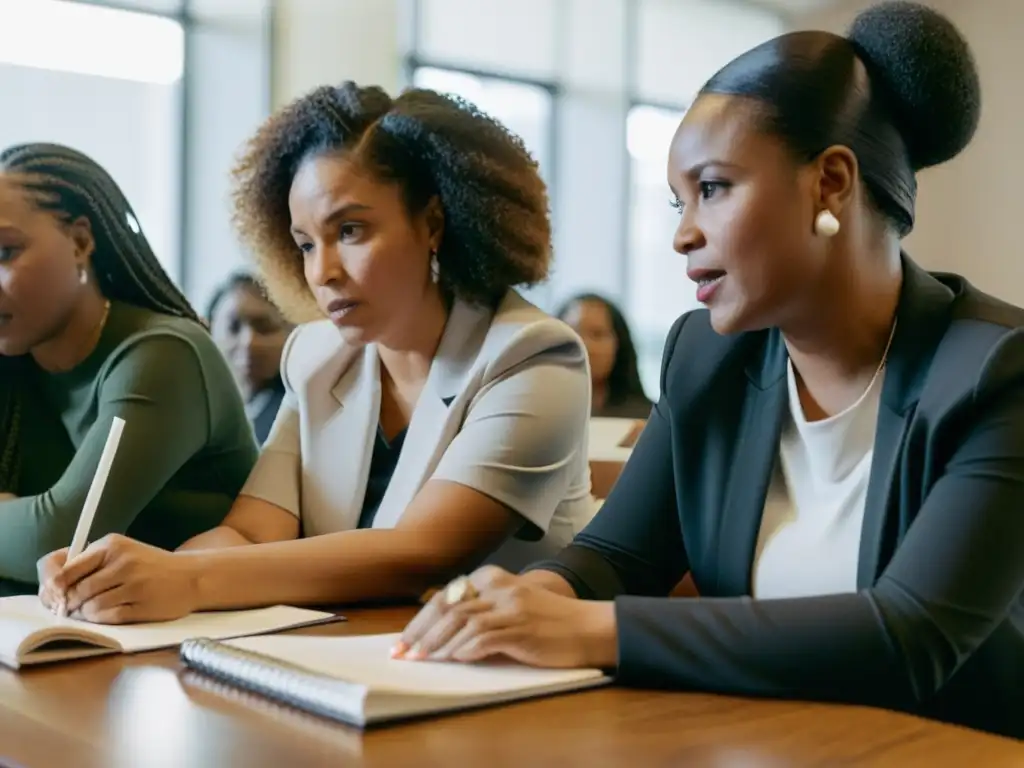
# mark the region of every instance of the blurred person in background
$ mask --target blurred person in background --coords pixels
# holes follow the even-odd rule
[[[652,406],[644,391],[638,370],[637,354],[626,319],[617,306],[607,298],[593,293],[584,293],[571,297],[559,310],[556,316],[571,326],[583,339],[589,357],[592,391],[592,417],[646,419]]]
[[[213,338],[227,359],[241,390],[247,413],[253,426],[257,442],[262,445],[266,440],[284,397],[284,385],[280,375],[281,357],[286,340],[293,327],[267,297],[256,278],[249,274],[241,272],[230,276],[215,292],[208,306],[207,317]]]

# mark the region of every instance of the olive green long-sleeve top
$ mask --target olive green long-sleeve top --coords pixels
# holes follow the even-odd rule
[[[169,550],[222,521],[257,459],[257,448],[238,388],[223,358],[204,329],[193,322],[115,302],[96,349],[85,361],[67,373],[47,373],[31,365],[26,374],[20,437],[21,469],[16,500],[0,501],[0,590],[9,592],[36,586],[36,560],[49,552],[69,545],[114,417],[124,418],[126,425],[91,529],[90,541],[115,531]]]

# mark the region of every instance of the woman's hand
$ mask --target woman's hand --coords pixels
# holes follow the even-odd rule
[[[53,578],[63,569],[67,559],[68,547],[49,553],[37,561],[37,573],[39,585],[39,597],[44,606],[55,613],[63,597],[53,589],[52,582]]]
[[[63,601],[69,616],[100,624],[117,624],[173,620],[193,612],[197,606],[195,576],[188,567],[190,558],[168,552],[119,535],[110,535],[92,544],[78,557],[66,563],[67,550],[60,550],[42,558],[37,566],[40,578],[40,598],[51,609]]]
[[[474,662],[498,656],[504,656],[529,665],[543,667],[588,667],[611,668],[617,664],[617,639],[613,603],[584,601],[559,595],[522,576],[516,576],[493,566],[478,569],[469,578],[477,594],[453,605],[446,604],[444,589],[434,595],[406,628],[394,652],[394,656],[414,660]]]

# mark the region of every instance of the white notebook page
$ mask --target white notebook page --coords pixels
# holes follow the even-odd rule
[[[51,627],[71,627],[106,636],[118,642],[126,652],[130,652],[174,646],[189,638],[200,637],[223,639],[248,634],[270,631],[312,622],[329,617],[328,613],[285,606],[254,610],[194,614],[174,621],[131,625],[100,625],[69,618],[60,619],[43,606],[37,596],[26,595],[0,599],[0,647],[16,648],[24,638],[32,632]]]
[[[127,652],[146,650],[178,645],[187,639],[198,638],[224,639],[249,634],[272,631],[314,622],[329,617],[333,614],[287,606],[277,606],[256,610],[198,613],[169,622],[99,627],[104,634],[117,640]]]
[[[376,691],[416,695],[468,697],[480,695],[487,696],[603,678],[603,672],[595,669],[558,670],[532,668],[513,663],[489,663],[477,665],[390,659],[390,650],[399,638],[399,634],[341,637],[293,636],[248,637],[229,641],[226,645],[262,654],[322,674]]]

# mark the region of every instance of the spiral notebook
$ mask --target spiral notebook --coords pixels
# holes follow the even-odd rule
[[[181,646],[181,659],[188,668],[230,685],[313,714],[359,727],[492,705],[591,688],[611,682],[603,671],[596,669],[537,669],[510,662],[471,665],[451,663],[393,660],[389,653],[399,634],[344,637],[282,636],[251,637],[223,642],[204,639],[189,640]]]

